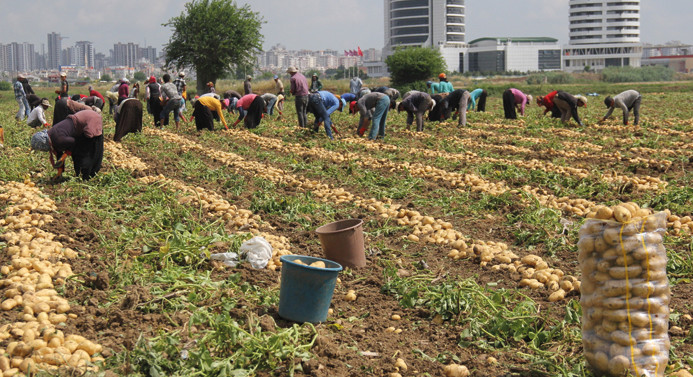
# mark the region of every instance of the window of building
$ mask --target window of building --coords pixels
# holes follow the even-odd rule
[[[469,53],[469,70],[472,72],[505,72],[505,51],[490,51],[488,52],[481,52]]]
[[[446,22],[449,24],[464,24],[464,17],[462,16],[447,16],[446,18]]]
[[[411,26],[422,25],[428,25],[429,21],[427,17],[423,17],[421,18],[412,18],[393,20],[392,19],[390,23],[391,27]]]
[[[464,42],[464,35],[453,35],[449,34],[448,36],[447,34],[446,40],[449,42]]]
[[[556,49],[554,50],[538,50],[538,68],[541,70],[552,70],[561,68],[561,49]]]
[[[395,10],[391,12],[391,17],[394,18],[406,17],[419,16],[428,16],[429,12],[428,8],[422,8],[420,9],[411,9]]]
[[[405,0],[403,1],[398,1],[392,2],[391,7],[392,10],[414,7],[428,7],[430,1],[426,0]]]
[[[411,36],[397,37],[391,38],[391,44],[393,45],[408,44],[420,44],[426,42],[428,38],[429,37],[425,35],[423,36]]]
[[[390,32],[394,36],[412,35],[421,34],[427,34],[429,30],[427,25],[422,27],[407,27],[394,29]]]
[[[463,8],[451,7],[447,7],[447,14],[456,14],[463,15],[464,13],[464,12]]]

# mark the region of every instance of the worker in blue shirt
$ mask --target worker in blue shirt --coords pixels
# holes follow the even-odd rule
[[[332,133],[332,123],[330,115],[339,108],[342,103],[335,95],[328,91],[321,90],[310,94],[307,110],[315,115],[315,121],[313,131],[317,132],[321,122],[324,122],[325,132],[330,139],[334,139]]]

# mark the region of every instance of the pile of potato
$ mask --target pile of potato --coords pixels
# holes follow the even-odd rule
[[[670,345],[668,334],[670,291],[666,274],[667,258],[662,239],[667,227],[667,214],[663,212],[651,215],[649,210],[640,208],[634,203],[625,203],[612,207],[599,207],[590,213],[590,217],[580,229],[578,247],[579,252],[578,259],[582,270],[581,303],[583,310],[582,332],[585,357],[590,366],[600,373],[615,376],[622,376],[628,371],[638,376],[664,376]]]
[[[103,347],[79,335],[63,333],[59,328],[64,326],[67,321],[76,319],[77,315],[70,312],[71,308],[69,302],[58,294],[55,287],[64,283],[73,273],[70,265],[62,260],[76,257],[78,253],[54,240],[56,236],[37,227],[51,224],[53,217],[45,212],[57,209],[53,201],[41,194],[31,181],[26,183],[11,182],[0,184],[0,201],[9,204],[3,213],[5,217],[0,223],[7,231],[0,236],[7,244],[6,252],[11,259],[9,263],[0,267],[3,277],[0,281],[0,291],[2,295],[1,309],[6,312],[8,322],[0,326],[0,340],[6,344],[6,348],[0,348],[0,371],[3,376],[18,376],[33,375],[39,370],[65,368],[71,368],[79,374],[99,369],[91,363],[104,360],[99,355]]]
[[[109,161],[118,168],[131,171],[144,171],[148,169],[148,166],[139,158],[131,154],[125,152],[120,144],[110,141],[104,142],[104,148],[110,155]]]

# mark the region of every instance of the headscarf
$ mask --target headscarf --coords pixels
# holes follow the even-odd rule
[[[151,76],[149,79],[149,83],[155,83],[156,81],[156,80],[155,76]]]
[[[46,130],[42,130],[34,134],[31,138],[31,147],[33,150],[46,151],[50,151],[50,144],[49,137]]]

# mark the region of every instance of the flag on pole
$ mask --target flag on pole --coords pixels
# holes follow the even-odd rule
[[[360,50],[360,46],[358,46],[358,56],[364,57],[363,56],[364,54],[363,53],[361,49]]]
[[[346,50],[344,50],[344,56],[349,56],[349,52]]]

